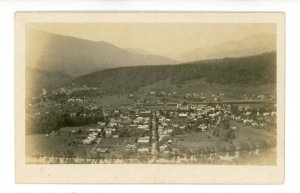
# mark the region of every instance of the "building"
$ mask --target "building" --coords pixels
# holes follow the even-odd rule
[[[149,125],[138,125],[137,129],[145,130],[149,130],[150,126],[149,128]]]
[[[150,117],[151,115],[151,111],[149,110],[145,110],[147,111],[141,111],[140,114],[141,117]]]
[[[142,137],[138,139],[137,143],[141,145],[148,145],[149,143],[149,136],[145,136],[147,137]]]
[[[97,152],[98,151],[101,153],[110,153],[109,149],[107,148],[97,148]]]
[[[187,118],[188,114],[187,116],[187,113],[179,113],[178,117],[179,116],[181,118]]]
[[[138,148],[138,152],[141,153],[148,153],[149,151],[149,149],[144,147],[142,148]]]
[[[190,109],[188,105],[178,104],[177,105],[177,110],[184,111],[189,111]]]

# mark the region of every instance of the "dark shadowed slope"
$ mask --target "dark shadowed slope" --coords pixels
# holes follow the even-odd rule
[[[27,68],[26,71],[25,78],[26,76],[26,95],[29,96],[36,96],[40,94],[42,89],[44,88],[48,89],[49,88],[53,88],[68,82],[72,80],[72,77],[69,76],[60,72],[54,71],[47,71],[39,69],[31,69]]]
[[[45,32],[39,31],[32,29],[27,29],[26,34],[26,65],[30,68],[37,68],[50,71],[58,71],[74,76],[78,76],[104,69],[124,66],[151,65],[170,64],[174,64],[174,61],[165,57],[157,55],[148,55],[131,52],[103,41],[97,42],[71,37]]]
[[[134,90],[147,85],[163,80],[168,80],[173,84],[182,84],[186,81],[204,78],[207,83],[228,84],[253,85],[276,83],[276,53],[272,52],[263,54],[254,56],[237,58],[229,58],[217,60],[213,60],[201,61],[176,65],[148,66],[125,67],[112,69],[108,69],[96,72],[78,78],[73,81],[77,84],[84,84],[90,86],[95,86],[113,91]]]

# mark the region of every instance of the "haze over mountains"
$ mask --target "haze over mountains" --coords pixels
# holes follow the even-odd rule
[[[223,43],[215,46],[203,45],[196,49],[190,51],[178,56],[174,56],[178,61],[183,62],[189,62],[201,60],[218,59],[226,58],[231,57],[239,57],[256,55],[261,54],[267,52],[276,51],[276,34],[265,33],[263,34],[253,35],[240,40],[236,40]]]
[[[135,90],[148,85],[153,84],[159,81],[170,81],[171,84],[183,84],[187,81],[204,79],[207,83],[252,85],[269,84],[276,83],[276,50],[276,45],[275,36],[268,34],[263,34],[249,37],[241,40],[226,42],[217,46],[206,47],[183,54],[178,61],[137,48],[129,48],[123,49],[109,43],[101,41],[97,42],[45,32],[29,29],[26,34],[26,85],[29,93],[39,93],[42,88],[53,88],[63,85],[67,86],[73,83],[80,85],[95,86],[115,92],[126,90]]]
[[[99,70],[124,66],[137,66],[150,65],[173,64],[176,62],[163,56],[147,54],[143,54],[122,49],[109,43],[101,41],[97,42],[71,37],[40,31],[32,29],[28,29],[26,35],[26,64],[28,68],[38,68],[44,70],[62,72],[75,77],[93,72]]]
[[[225,42],[215,46],[203,45],[199,48],[173,57],[173,59],[163,56],[138,48],[127,48],[123,49],[109,43],[102,41],[97,42],[40,31],[33,29],[28,29],[26,35],[26,64],[28,68],[36,68],[49,71],[57,71],[75,77],[101,70],[111,68],[130,66],[159,65],[174,64],[190,62],[202,60],[219,59],[231,57],[239,57],[256,55],[276,50],[276,35],[268,33],[250,36],[244,39]]]

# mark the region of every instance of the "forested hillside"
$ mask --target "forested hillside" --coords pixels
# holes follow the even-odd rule
[[[90,86],[94,86],[109,90],[111,91],[134,90],[147,85],[163,80],[168,80],[173,84],[182,84],[186,81],[196,79],[202,79],[204,78],[207,83],[228,84],[251,85],[255,85],[275,83],[276,81],[276,52],[271,52],[260,55],[238,58],[228,58],[217,60],[211,60],[188,63],[176,65],[147,66],[127,67],[109,69],[95,72],[78,78],[74,80],[74,83],[79,84],[84,84]]]

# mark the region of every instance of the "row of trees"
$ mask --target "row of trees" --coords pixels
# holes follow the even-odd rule
[[[43,113],[36,115],[38,114],[27,114],[26,117],[26,132],[27,134],[38,133],[49,133],[52,131],[56,131],[63,127],[78,126],[82,126],[90,124],[95,124],[100,121],[105,123],[105,118],[102,113],[98,113],[88,114],[84,116],[82,113],[78,113],[74,116],[71,116],[70,112],[67,110],[63,110],[65,111],[60,111]]]
[[[235,132],[234,130],[230,129],[230,125],[229,120],[223,120],[212,130],[212,134],[215,136],[220,137],[227,142],[231,142],[236,137]]]

